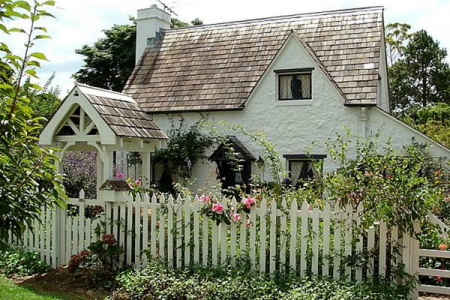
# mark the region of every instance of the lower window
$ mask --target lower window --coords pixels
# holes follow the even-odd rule
[[[323,160],[327,155],[286,155],[283,157],[287,159],[287,167],[289,174],[289,179],[290,183],[295,187],[299,187],[303,183],[313,179],[318,178],[323,165]],[[320,168],[320,170],[317,169]]]

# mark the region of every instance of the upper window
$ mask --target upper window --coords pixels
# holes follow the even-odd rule
[[[285,70],[275,71],[278,75],[278,100],[295,100],[312,99],[312,82],[311,77],[312,73],[312,69],[296,69],[292,70]]]

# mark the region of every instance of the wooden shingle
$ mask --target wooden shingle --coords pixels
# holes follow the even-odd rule
[[[376,104],[376,91],[383,27],[381,6],[369,8],[297,15],[167,30],[156,47],[147,48],[124,88],[124,93],[132,96],[144,111],[153,113],[162,112],[242,109],[250,94],[288,37],[294,33],[343,96],[345,101],[351,104]]]

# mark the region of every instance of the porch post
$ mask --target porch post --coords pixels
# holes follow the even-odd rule
[[[143,181],[142,183],[144,188],[150,188],[151,172],[151,161],[150,152],[148,151],[144,152],[140,152],[141,157],[142,161],[142,171]]]

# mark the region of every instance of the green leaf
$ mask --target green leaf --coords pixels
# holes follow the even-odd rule
[[[23,1],[16,1],[14,4],[18,7],[22,8],[28,11],[31,11],[31,8],[29,4],[27,3],[29,2]]]
[[[54,6],[55,5],[55,1],[50,0],[48,1],[47,1],[41,4],[43,5]]]
[[[40,30],[46,32],[47,34],[47,29],[44,27],[35,27],[34,29],[36,30]]]
[[[45,60],[47,60],[46,56],[42,53],[38,52],[33,52],[35,53],[30,54],[30,57],[34,57],[38,59]]]
[[[52,38],[48,35],[36,35],[34,39],[34,40],[41,39],[50,39]]]
[[[7,27],[2,24],[0,24],[0,30],[1,30],[6,33],[9,34],[9,32],[7,28],[5,28]]]
[[[9,32],[15,32],[26,33],[26,31],[20,28],[14,28],[16,27],[9,29]]]

